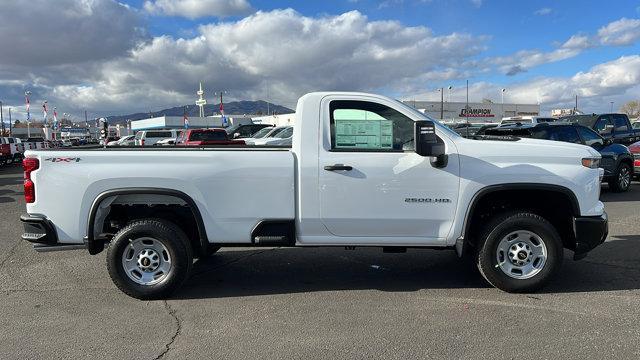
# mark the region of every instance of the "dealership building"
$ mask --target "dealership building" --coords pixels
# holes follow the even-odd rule
[[[536,116],[540,114],[540,104],[534,104],[495,103],[487,101],[480,103],[453,102],[423,101],[405,100],[404,103],[413,107],[423,112],[434,119],[441,119],[441,114],[443,122],[457,122],[466,121],[479,123],[488,122],[499,122],[503,117],[520,116]]]

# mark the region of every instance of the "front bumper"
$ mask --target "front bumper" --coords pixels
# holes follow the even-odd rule
[[[574,251],[574,260],[578,260],[586,257],[587,253],[604,242],[608,234],[608,217],[605,211],[601,216],[589,217],[575,217],[573,222],[574,224],[574,233],[576,241],[576,245]]]

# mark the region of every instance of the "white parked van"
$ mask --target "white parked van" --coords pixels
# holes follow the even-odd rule
[[[155,145],[158,141],[169,138],[177,138],[179,130],[171,129],[165,130],[146,130],[138,131],[135,136],[135,146],[150,146]]]

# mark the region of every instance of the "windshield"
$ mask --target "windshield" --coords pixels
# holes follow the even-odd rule
[[[275,128],[265,136],[263,138],[279,137],[278,136],[279,134],[287,128],[285,127],[278,127],[276,128]]]
[[[280,138],[288,138],[292,136],[293,134],[293,128],[291,127],[287,128],[286,128],[282,131],[278,133],[277,137]]]
[[[143,132],[141,131],[137,133],[136,132],[135,139],[140,140],[142,138]]]
[[[260,130],[253,135],[252,138],[262,138],[264,137],[269,133],[275,129],[272,127],[267,127]]]

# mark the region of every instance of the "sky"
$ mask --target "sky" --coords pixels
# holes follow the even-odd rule
[[[337,0],[315,1],[247,0],[35,0],[28,1],[0,0],[0,96],[5,112],[11,107],[15,120],[26,118],[24,92],[31,91],[31,118],[42,118],[42,102],[75,120],[82,120],[86,109],[89,118],[154,110],[194,103],[199,80],[203,82],[208,102],[216,102],[214,92],[225,91],[229,100],[266,100],[294,108],[298,97],[310,91],[338,90],[380,93],[400,99],[439,100],[438,88],[451,86],[451,101],[465,101],[467,79],[470,85],[470,101],[489,100],[500,103],[503,88],[505,103],[540,103],[543,112],[573,106],[575,95],[579,97],[579,108],[586,112],[605,112],[630,100],[640,100],[640,1],[622,0],[601,1],[467,0]]]

